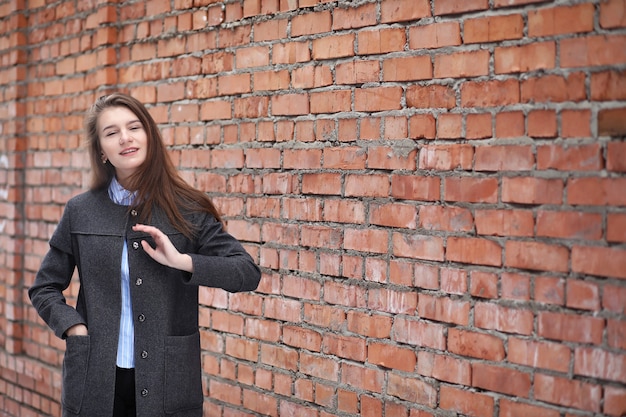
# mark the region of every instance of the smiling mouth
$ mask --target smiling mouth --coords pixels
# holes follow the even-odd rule
[[[127,149],[121,152],[120,151],[120,155],[127,155],[138,151],[138,149],[136,148],[130,148],[132,149]]]

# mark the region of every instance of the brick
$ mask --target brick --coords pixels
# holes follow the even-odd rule
[[[307,94],[286,94],[282,95],[272,96],[271,101],[271,111],[273,115],[298,115],[310,113],[309,106],[309,98]]]
[[[339,195],[341,191],[341,185],[339,176],[332,174],[305,174],[302,178],[302,192],[306,194],[334,194]]]
[[[394,28],[389,29],[385,28],[380,30],[368,30],[360,31],[357,35],[357,53],[360,55],[365,55],[380,54],[398,51],[402,51],[406,42],[406,37],[404,29]]]
[[[509,145],[492,145],[490,146],[484,146],[476,147],[475,152],[474,169],[478,171],[528,171],[532,170],[535,160],[531,146]]]
[[[323,215],[324,220],[327,221],[343,223],[351,223],[362,224],[365,220],[365,205],[359,201],[335,200],[327,199],[324,204]]]
[[[602,219],[599,214],[575,212],[553,211],[548,211],[542,210],[537,213],[536,220],[537,236],[541,236],[570,239],[598,240],[603,236],[602,224]]]
[[[411,349],[404,348],[372,341],[368,346],[367,358],[369,363],[391,369],[394,369],[407,372],[414,372],[417,361],[416,353]]]
[[[289,23],[287,19],[275,19],[277,18],[271,20],[262,22],[256,23],[253,28],[253,37],[255,42],[259,42],[276,40],[283,39],[287,38],[287,28]]]
[[[310,111],[315,114],[324,113],[334,113],[351,111],[351,92],[347,90],[335,90],[331,91],[314,93],[310,93]]]
[[[493,16],[468,19],[464,21],[464,34],[463,39],[465,44],[477,43],[496,42],[505,40],[520,39],[523,37],[524,23],[522,15],[518,14],[510,14],[512,15]]]
[[[575,350],[574,369],[574,374],[624,383],[626,380],[626,355],[608,352],[597,348],[579,348]]]
[[[604,71],[591,74],[591,86],[590,84],[591,98],[594,100],[602,101],[611,100],[624,100],[626,97],[626,71]]]
[[[626,214],[612,213],[607,214],[606,236],[606,240],[610,242],[626,242]]]
[[[542,37],[575,33],[589,32],[593,30],[594,18],[594,5],[589,3],[579,5],[539,9],[528,12],[528,36],[533,37]]]
[[[341,63],[336,66],[336,84],[361,84],[363,83],[378,81],[380,76],[379,61],[356,61],[354,62]]]
[[[356,364],[347,362],[341,364],[341,382],[350,386],[359,388],[371,392],[381,392],[383,384],[385,378],[382,370],[364,366],[360,364]]]
[[[600,26],[603,28],[613,28],[626,27],[626,15],[625,11],[626,7],[624,4],[623,0],[609,0],[600,4]]]
[[[502,282],[501,287],[501,297],[504,299],[508,299],[526,301],[530,300],[530,277],[524,274],[510,273],[503,273],[501,278]]]
[[[518,177],[514,178],[504,178],[502,184],[502,201],[523,204],[562,204],[563,196],[564,186],[561,180],[526,177]]]
[[[491,240],[479,238],[449,237],[447,241],[446,254],[446,259],[450,261],[464,263],[479,265],[500,266],[502,263],[502,247],[496,242]]]
[[[409,48],[417,50],[422,49],[427,49],[440,48],[448,46],[456,46],[461,45],[461,41],[460,26],[459,22],[435,22],[428,25],[409,27]]]
[[[390,317],[385,316],[378,314],[369,314],[358,312],[348,312],[347,317],[347,327],[349,331],[358,334],[368,337],[379,338],[389,338],[392,326],[392,321]]]
[[[484,298],[497,298],[498,292],[497,284],[498,280],[495,274],[479,271],[472,271],[470,275],[470,294],[475,297]]]
[[[487,51],[471,51],[469,52],[461,52],[443,55],[436,55],[434,62],[434,78],[467,78],[483,76],[489,74],[489,65],[490,53]]]
[[[537,138],[553,138],[557,136],[558,132],[558,125],[555,111],[549,110],[536,110],[529,113],[527,119],[527,132],[529,136]]]
[[[616,348],[623,350],[626,345],[626,338],[624,336],[626,329],[626,321],[614,320],[607,320],[607,336],[608,346]]]
[[[530,417],[534,416],[551,417],[559,417],[559,411],[533,404],[527,404],[502,398],[499,402],[500,406],[500,417]]]
[[[354,111],[360,111],[371,112],[389,110],[397,110],[401,108],[401,101],[403,93],[401,87],[392,87],[382,87],[360,88],[355,90],[354,95]]]
[[[384,23],[417,20],[431,15],[429,1],[425,0],[386,0],[381,3],[381,22]]]
[[[533,330],[533,323],[534,317],[531,311],[505,307],[490,303],[477,303],[474,308],[474,315],[475,326],[480,328],[487,329],[496,330],[507,333],[530,335]]]
[[[523,136],[525,133],[525,118],[523,112],[511,111],[501,112],[496,114],[495,119],[496,124],[495,133],[496,137],[503,138],[511,138]]]
[[[574,205],[590,205],[594,206],[613,205],[626,205],[626,196],[619,192],[626,187],[626,180],[619,178],[598,178],[591,177],[587,178],[577,178],[569,180],[567,186],[567,203]]]
[[[371,204],[369,220],[370,224],[398,228],[408,228],[412,229],[416,228],[417,209],[415,206],[406,204],[394,203],[387,204]]]
[[[366,361],[366,342],[364,338],[354,337],[341,335],[337,335],[330,333],[323,334],[322,345],[322,353],[360,362]]]
[[[603,411],[607,414],[614,416],[622,416],[626,411],[626,389],[622,389],[621,387],[606,386],[604,389],[604,404]]]
[[[393,58],[386,59],[383,63],[383,81],[408,81],[429,79],[433,76],[430,58],[426,56],[421,56],[419,57]]]
[[[525,103],[532,102],[547,102],[582,101],[586,99],[585,77],[583,73],[578,72],[565,77],[554,75],[546,75],[539,77],[535,77],[522,81],[520,88],[521,94],[521,101]]]
[[[269,63],[269,48],[262,46],[252,47],[240,48],[236,50],[235,55],[235,65],[237,69],[258,67],[267,66]]]
[[[437,321],[448,323],[454,323],[460,325],[467,325],[469,321],[469,317],[470,305],[466,302],[454,300],[449,298],[429,296],[424,294],[419,297],[418,304],[418,312],[421,317]]]
[[[438,139],[460,139],[464,136],[463,133],[463,114],[458,114],[444,113],[439,115],[438,119],[437,134]]]
[[[503,106],[515,104],[520,102],[520,94],[519,81],[513,80],[507,80],[503,81],[495,80],[494,81],[468,82],[464,83],[461,87],[461,103],[462,107],[484,107]]]
[[[496,180],[492,178],[447,177],[444,184],[445,192],[444,199],[447,201],[455,201],[493,203],[497,201],[497,197],[498,185]]]
[[[568,270],[569,252],[567,248],[563,246],[553,245],[537,242],[529,242],[507,241],[505,245],[505,266],[524,269],[567,272]]]
[[[432,108],[442,108],[451,109],[456,106],[456,93],[452,87],[441,85],[428,85],[424,86],[418,85],[407,86],[406,95],[407,106],[410,107],[427,109]]]
[[[411,378],[391,372],[389,374],[387,392],[388,394],[413,403],[423,404],[429,407],[434,407],[437,402],[437,391],[434,386],[420,379],[415,378]]]
[[[440,324],[421,320],[419,321],[398,317],[394,320],[393,327],[393,338],[399,342],[411,344],[416,346],[429,347],[441,350],[445,349],[445,339],[444,326]]]
[[[444,256],[443,242],[441,238],[430,236],[406,235],[407,234],[394,233],[392,237],[392,253],[396,256],[420,259],[442,261]]]
[[[358,196],[365,197],[380,197],[389,195],[389,190],[390,184],[388,176],[384,175],[366,175],[348,174],[345,179],[345,195],[352,197]]]
[[[590,110],[561,110],[561,136],[565,138],[587,138],[592,136],[591,129],[591,125],[592,115]]]
[[[472,366],[472,386],[481,388],[495,392],[499,392],[523,398],[528,397],[531,386],[531,382],[530,375],[526,373],[518,371],[514,369],[491,365],[483,363],[474,363]]]
[[[291,22],[291,36],[294,37],[317,34],[325,32],[330,32],[332,28],[332,18],[330,12],[326,11],[319,12],[315,12],[299,15],[294,17]]]
[[[443,409],[459,413],[463,415],[480,416],[489,416],[493,415],[494,405],[494,398],[485,394],[474,392],[445,385],[440,386],[440,401],[439,406]]]
[[[572,271],[588,274],[626,279],[626,258],[624,255],[624,250],[617,248],[613,248],[586,246],[574,246],[572,249]]]
[[[375,4],[365,4],[359,7],[353,7],[337,8],[333,10],[333,30],[337,31],[337,30],[358,28],[371,26],[375,26],[377,21],[377,13]]]
[[[319,60],[330,59],[347,57],[356,55],[354,49],[355,38],[355,34],[342,34],[344,35],[329,36],[313,40],[312,45],[312,59]]]
[[[310,65],[308,66],[302,67],[295,69],[292,73],[291,81],[294,88],[310,88],[327,86],[332,84],[332,75],[328,66],[319,65],[315,66]]]
[[[559,343],[544,341],[536,341],[525,339],[509,338],[508,345],[508,359],[510,362],[534,368],[547,369],[563,373],[568,372],[571,360],[573,356],[571,350],[565,345]]]
[[[580,381],[573,381],[558,377],[541,374],[535,375],[535,398],[542,401],[563,406],[576,408],[582,410],[597,412],[600,410],[600,403],[602,394],[600,386]]]
[[[292,64],[298,62],[306,62],[310,60],[310,53],[308,45],[306,42],[288,42],[274,45],[272,51],[272,64]]]
[[[435,0],[434,15],[459,14],[464,13],[470,11],[485,10],[489,8],[488,0],[467,0],[461,3],[457,1],[451,0]]]
[[[471,213],[469,209],[458,207],[448,207],[432,205],[425,205],[420,207],[419,212],[419,227],[428,230],[438,230],[462,232],[471,232],[474,227],[474,221]]]
[[[602,136],[623,136],[626,132],[626,108],[618,108],[614,109],[603,109],[598,112],[598,134]]]
[[[388,232],[384,230],[370,229],[364,230],[348,229],[344,231],[344,249],[351,249],[359,251],[379,253],[388,253]]]
[[[546,42],[536,42],[529,45],[500,47],[496,48],[494,52],[495,68],[495,73],[500,74],[526,72],[544,69],[553,69],[556,65],[556,46],[555,42],[548,41]]]
[[[243,389],[243,399],[242,403],[245,408],[258,412],[270,412],[272,416],[278,415],[273,410],[277,410],[278,404],[278,400],[268,395],[246,389]]]
[[[604,330],[604,320],[599,318],[547,312],[540,312],[538,315],[538,334],[549,339],[582,343],[590,343],[599,344],[602,339],[602,334]]]
[[[569,39],[565,39],[560,42],[560,54],[559,56],[561,67],[568,68],[610,65],[616,65],[626,61],[626,51],[623,47],[626,36],[614,35],[608,36],[593,36]]]

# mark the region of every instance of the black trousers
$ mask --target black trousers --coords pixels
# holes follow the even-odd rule
[[[115,398],[114,403],[113,417],[136,417],[135,388],[135,374],[134,369],[126,369],[117,367],[116,370]]]

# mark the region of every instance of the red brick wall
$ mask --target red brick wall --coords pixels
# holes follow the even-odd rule
[[[236,235],[263,267],[264,277],[258,292],[230,295],[219,290],[201,289],[201,318],[207,416],[343,416],[428,417],[432,416],[529,417],[623,416],[626,412],[626,21],[625,0],[540,1],[536,0],[224,0],[110,1],[0,0],[0,393],[0,416],[59,416],[60,368],[64,346],[39,320],[25,296],[66,200],[88,186],[88,161],[81,144],[83,113],[96,97],[119,88],[145,102],[163,130],[174,161],[188,181],[212,195]]]

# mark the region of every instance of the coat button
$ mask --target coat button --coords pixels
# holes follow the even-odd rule
[[[144,388],[145,389],[142,389],[141,394],[144,398],[145,397],[148,395],[148,390]]]
[[[141,278],[137,278],[135,283],[136,285],[137,286],[138,286],[142,285],[143,281]]]
[[[137,250],[139,247],[139,243],[135,241],[132,245],[133,249]]]
[[[141,357],[142,359],[146,359],[148,356],[148,352],[144,350],[144,351],[141,352]]]
[[[145,316],[142,314],[141,313],[138,317],[139,322],[144,322],[145,320]]]
[[[131,215],[135,217],[135,215],[136,217],[138,213],[137,212],[135,209],[132,209],[130,213],[131,213]]]

